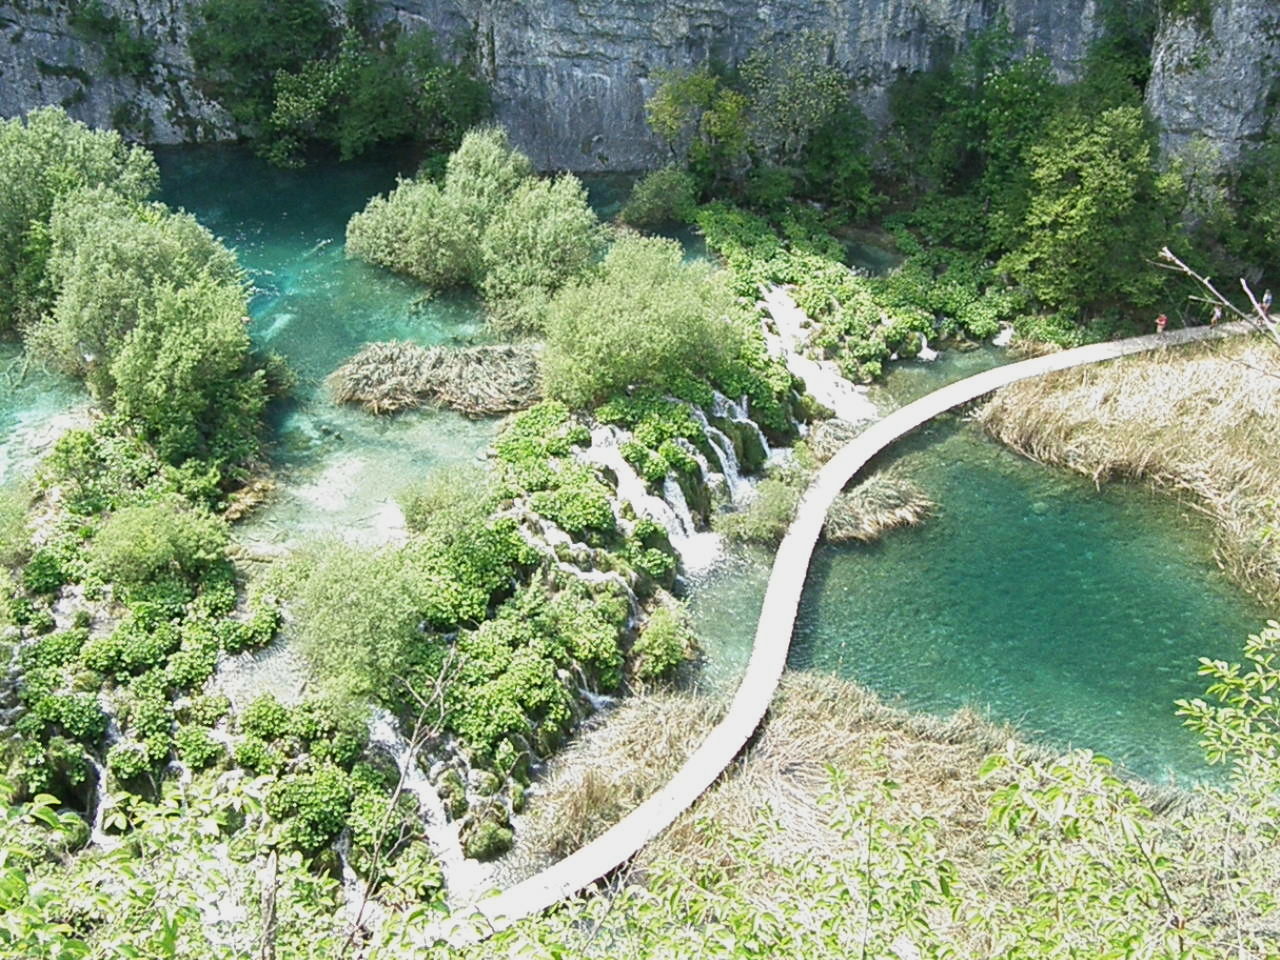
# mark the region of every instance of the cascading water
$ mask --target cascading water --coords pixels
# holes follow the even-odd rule
[[[739,402],[735,402],[717,391],[714,395],[713,414],[718,417],[740,425],[754,433],[757,440],[766,457],[772,456],[772,451],[767,439],[759,426],[749,415],[749,403],[745,397]]]
[[[418,800],[427,839],[443,870],[449,901],[456,904],[473,902],[476,897],[491,885],[492,875],[488,868],[477,861],[467,859],[463,851],[458,823],[448,819],[444,804],[438,792],[418,762],[418,748],[404,737],[394,716],[384,709],[376,709],[370,724],[370,742],[381,746],[389,752],[401,773],[403,787]]]
[[[726,483],[730,500],[736,506],[751,499],[756,491],[753,483],[742,475],[738,458],[732,440],[723,431],[711,424],[704,412],[696,407],[691,407],[691,413],[703,430],[710,446],[719,463],[720,471]]]
[[[930,347],[927,337],[921,333],[922,345],[916,357],[916,359],[922,362],[933,362],[937,360],[939,356],[938,351]]]
[[[777,327],[777,334],[765,330],[766,345],[770,355],[783,359],[791,373],[804,380],[808,393],[840,418],[856,424],[878,419],[879,411],[867,395],[844,378],[837,365],[829,361],[814,360],[801,353],[807,338],[805,328],[810,321],[782,287],[772,287],[764,293],[763,304]]]

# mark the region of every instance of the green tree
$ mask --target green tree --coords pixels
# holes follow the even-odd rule
[[[105,186],[124,197],[142,201],[158,187],[158,172],[151,154],[139,147],[128,147],[117,133],[93,130],[68,118],[60,108],[50,107],[32,111],[26,117],[0,121],[0,337],[38,316],[50,302],[52,291],[44,272],[50,248],[48,225],[57,199],[84,187]]]
[[[680,377],[706,375],[737,353],[742,335],[736,321],[738,306],[724,276],[707,264],[684,262],[680,245],[672,240],[625,235],[619,238],[596,271],[563,289],[549,304],[546,324],[547,344],[543,359],[546,393],[573,406],[588,405],[630,385],[664,386]]]
[[[1143,307],[1154,303],[1162,287],[1162,278],[1145,264],[1146,259],[1168,242],[1173,231],[1172,218],[1180,203],[1177,174],[1160,174],[1155,165],[1153,135],[1139,107],[1118,107],[1094,116],[1061,115],[1043,140],[1030,150],[1031,194],[1027,216],[1017,231],[1018,243],[1000,264],[1044,305],[1076,317],[1116,307]]]
[[[89,566],[103,582],[115,584],[128,590],[137,589],[164,579],[178,579],[194,586],[213,565],[224,561],[229,535],[226,523],[216,516],[194,508],[179,496],[169,496],[156,503],[122,508],[105,520],[89,546]]]
[[[749,164],[749,99],[704,65],[695,71],[658,71],[655,76],[659,83],[657,90],[645,105],[648,124],[667,144],[677,162],[687,166],[706,187],[726,179],[739,180]]]
[[[177,465],[190,457],[225,465],[238,464],[255,452],[267,393],[264,373],[253,368],[245,322],[245,299],[240,287],[201,278],[182,288],[163,287],[159,292],[154,309],[140,316],[112,361],[110,373],[117,386],[113,398],[117,412],[137,425],[162,458]]]
[[[848,82],[844,74],[829,62],[827,40],[810,33],[789,38],[772,46],[753,51],[741,65],[741,74],[750,103],[750,140],[758,156],[770,162],[786,165],[797,163],[813,135],[833,120],[849,100]]]
[[[53,308],[27,334],[28,347],[44,361],[85,380],[100,401],[110,403],[115,388],[110,365],[141,317],[154,311],[163,290],[206,278],[213,284],[238,289],[244,280],[235,256],[187,213],[173,213],[161,204],[145,205],[101,187],[68,194],[57,203],[50,223],[49,281],[57,293]]]
[[[329,52],[337,38],[328,5],[321,0],[206,0],[197,10],[197,24],[190,37],[190,48],[201,85],[230,111],[239,123],[252,126],[263,123],[271,115],[274,77],[281,71],[293,71]]]

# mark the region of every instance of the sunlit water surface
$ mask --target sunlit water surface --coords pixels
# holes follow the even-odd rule
[[[941,419],[896,444],[875,466],[898,462],[940,506],[934,516],[917,528],[893,532],[878,544],[818,548],[802,604],[789,663],[793,668],[826,670],[868,686],[895,704],[940,714],[971,705],[997,720],[1015,723],[1025,736],[1060,747],[1087,747],[1106,754],[1142,776],[1185,781],[1207,775],[1194,734],[1179,724],[1173,701],[1204,693],[1197,657],[1237,657],[1246,634],[1258,631],[1269,612],[1228,581],[1212,560],[1212,530],[1191,508],[1139,488],[1114,485],[1097,490],[1086,479],[1033,464],[985,438],[977,427],[954,416]],[[744,663],[755,624],[735,620],[735,611],[759,613],[768,558],[753,552],[712,573],[694,596],[694,609],[716,663]],[[947,354],[939,364],[901,366],[876,395],[885,408],[919,397],[948,381],[978,372],[1003,359],[999,350],[987,349],[969,354]]]

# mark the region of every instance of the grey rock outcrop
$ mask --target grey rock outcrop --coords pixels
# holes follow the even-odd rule
[[[1101,25],[1096,0],[375,0],[378,17],[427,28],[473,50],[494,90],[498,118],[542,167],[579,170],[636,169],[662,162],[665,153],[646,128],[644,106],[660,69],[695,65],[711,59],[733,64],[772,39],[806,31],[828,38],[830,56],[856,79],[859,101],[873,119],[884,118],[887,90],[897,76],[931,67],[966,37],[1005,17],[1026,48],[1045,53],[1062,79],[1073,76]],[[0,0],[0,115],[14,115],[41,104],[63,103],[74,116],[96,125],[116,125],[135,137],[160,142],[223,139],[235,134],[230,118],[198,90],[186,42],[195,5],[177,0],[102,0],[156,43],[155,68],[143,80],[106,76],[102,45],[79,34],[69,26],[66,0],[39,7],[22,0]],[[1157,39],[1149,101],[1173,148],[1203,132],[1228,159],[1265,128],[1276,71],[1278,11],[1274,0],[1216,0],[1211,31],[1184,20],[1164,23]]]
[[[29,3],[24,0],[0,0],[0,116],[14,116],[36,107],[61,103],[71,115],[96,127],[115,127],[132,137],[160,143],[226,139],[236,134],[229,115],[197,90],[187,44],[191,4],[178,0],[108,0],[104,5],[155,43],[154,68],[144,77],[111,76],[105,68],[106,48],[69,25],[71,8],[66,2]]]
[[[1261,138],[1275,120],[1280,87],[1280,5],[1273,0],[1227,0],[1213,4],[1211,21],[1203,23],[1194,17],[1168,19],[1161,25],[1152,51],[1153,71],[1147,90],[1147,103],[1162,125],[1163,147],[1175,154],[1200,138],[1215,146],[1223,162],[1232,164],[1243,148]]]

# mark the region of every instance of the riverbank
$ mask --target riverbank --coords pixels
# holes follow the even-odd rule
[[[981,410],[980,421],[992,436],[1027,457],[1088,475],[1097,484],[1113,479],[1147,482],[1174,495],[1188,498],[1215,521],[1218,560],[1232,577],[1266,602],[1280,601],[1280,537],[1271,532],[1280,529],[1280,457],[1280,351],[1262,338],[1240,339],[1121,359],[1111,364],[1084,367],[1014,384],[999,391]]]

